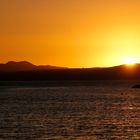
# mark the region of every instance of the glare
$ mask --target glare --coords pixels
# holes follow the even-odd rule
[[[135,62],[134,58],[130,57],[126,58],[125,57],[124,64],[129,65],[134,65],[135,63]]]

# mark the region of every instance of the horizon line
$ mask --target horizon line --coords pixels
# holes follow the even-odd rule
[[[29,61],[25,60],[17,61],[12,60],[8,61],[4,63],[0,63],[1,64],[5,65],[9,63],[21,63],[21,62],[23,63],[27,63],[31,64],[35,66],[44,66],[57,67],[61,68],[74,69],[84,69],[97,68],[109,68],[119,66],[131,66],[134,65],[132,66],[136,65],[140,64],[140,63],[128,64],[122,64],[110,66],[97,66],[93,67],[95,66],[91,67],[72,67],[62,66],[47,64],[38,64],[40,65],[36,64],[35,64]]]

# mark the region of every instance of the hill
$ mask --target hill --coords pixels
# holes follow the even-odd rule
[[[61,69],[64,67],[59,67],[47,65],[41,65],[37,66],[32,64],[32,63],[25,61],[18,62],[12,61],[7,62],[9,63],[4,64],[0,64],[0,72],[13,72],[28,71],[34,70],[49,69]]]
[[[67,68],[44,65],[46,66],[37,66],[25,61],[19,62],[14,62],[12,61],[5,64],[0,64],[0,80],[3,81],[20,81],[25,80],[29,81],[34,80],[136,80],[140,79],[140,64],[137,64],[133,66],[129,66],[123,65],[111,67],[103,68]]]

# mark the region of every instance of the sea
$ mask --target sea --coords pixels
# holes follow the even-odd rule
[[[140,89],[135,89],[131,87],[136,84],[140,84],[140,81],[124,81],[120,80],[116,81],[109,81],[106,80],[102,81],[44,81],[32,81],[28,82],[24,81],[8,82],[1,81],[0,84],[0,140],[140,140]]]

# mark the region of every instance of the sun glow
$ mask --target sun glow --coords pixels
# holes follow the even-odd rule
[[[129,57],[128,57],[124,59],[124,64],[129,65],[134,65],[136,63],[134,59],[135,58]]]

